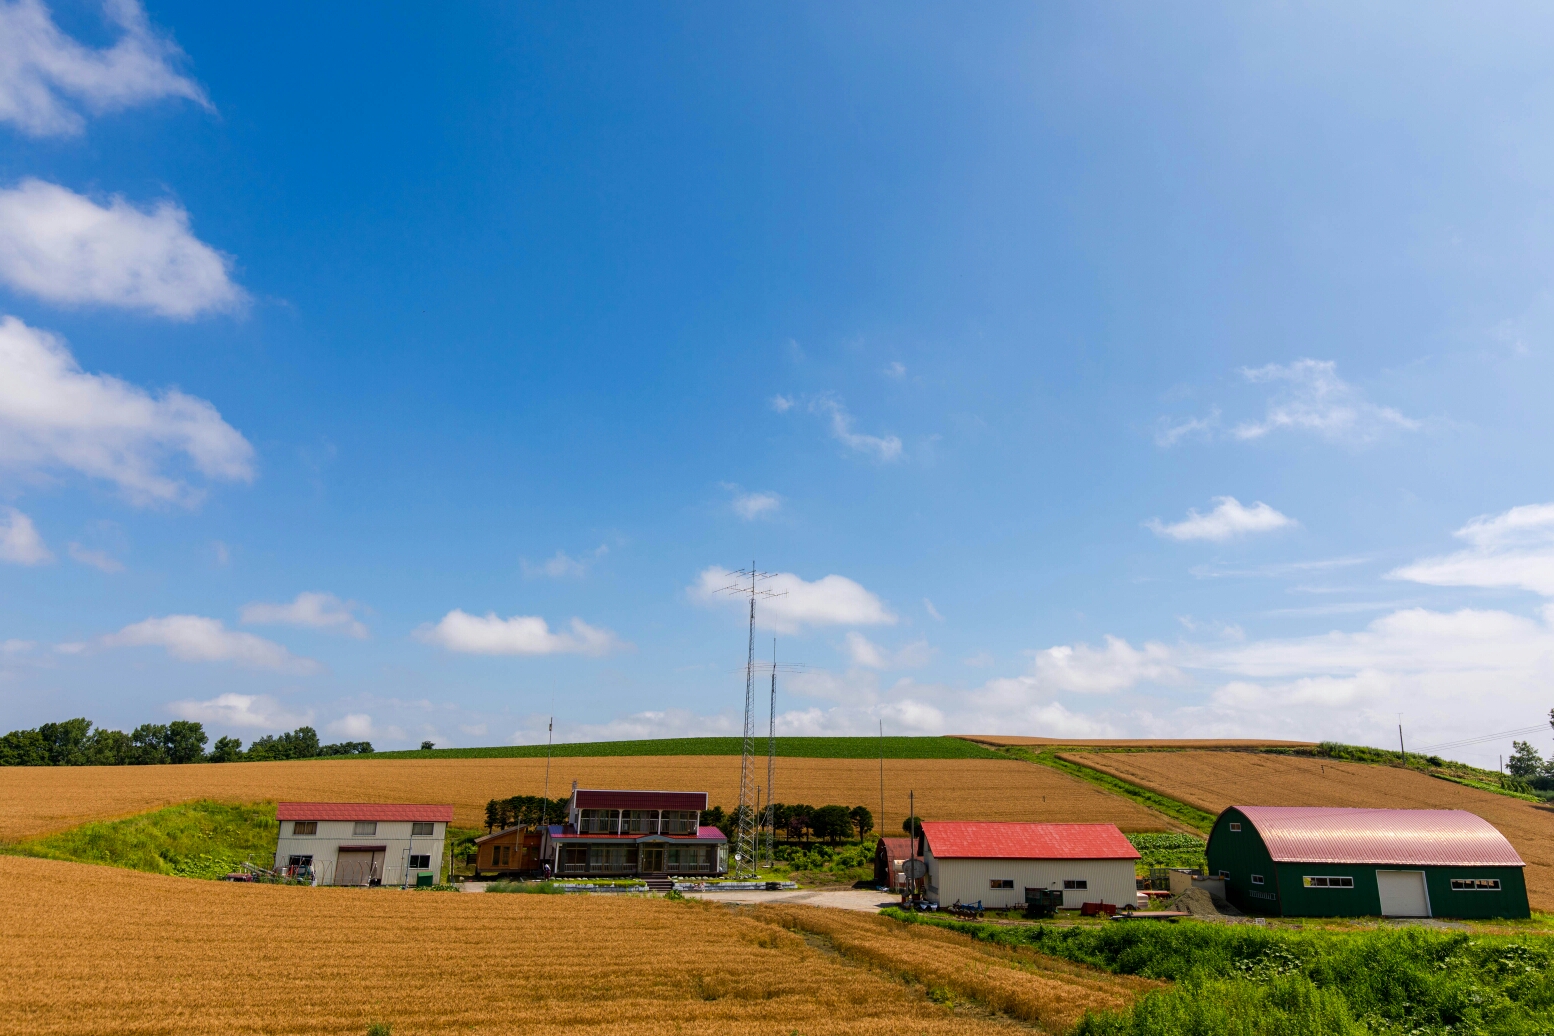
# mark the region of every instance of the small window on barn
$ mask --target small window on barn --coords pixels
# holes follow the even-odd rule
[[[1252,884],[1260,885],[1264,884],[1264,876],[1259,874],[1251,874],[1250,879]]]
[[[1063,885],[1065,890],[1088,890],[1088,885],[1087,879],[1065,879]]]
[[[1241,822],[1230,822],[1228,826],[1231,832],[1240,832],[1242,828]]]
[[[1354,888],[1354,879],[1349,876],[1303,876],[1303,886],[1313,888]]]
[[[990,879],[989,885],[990,889],[1012,889],[1014,886],[1012,879]]]
[[[1220,870],[1217,875],[1222,879],[1229,880],[1231,876],[1229,870]]]
[[[359,821],[354,822],[353,835],[359,836],[376,834],[377,822],[369,821]]]
[[[1500,879],[1470,879],[1451,879],[1450,886],[1453,891],[1500,891]]]
[[[430,854],[411,854],[409,858],[409,865],[411,869],[426,869],[430,867]]]
[[[413,822],[411,833],[412,837],[421,836],[430,836],[434,834],[435,826],[433,822]]]
[[[294,836],[316,835],[317,831],[317,821],[296,821],[293,825],[293,832]]]

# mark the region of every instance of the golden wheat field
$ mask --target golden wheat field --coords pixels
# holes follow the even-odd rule
[[[1527,864],[1525,874],[1532,908],[1554,911],[1554,809],[1462,786],[1401,768],[1282,755],[1188,751],[1164,753],[1075,753],[1066,757],[1214,813],[1230,805],[1315,805],[1382,808],[1464,809],[1486,819],[1503,833]]]
[[[792,930],[821,935],[842,955],[890,973],[908,975],[926,987],[943,989],[1054,1033],[1066,1031],[1090,1011],[1125,1009],[1147,990],[1164,985],[1147,979],[1106,973],[1025,950],[999,947],[942,929],[906,925],[878,915],[798,905],[771,905],[755,908],[753,917]]]
[[[543,792],[544,759],[373,760],[369,759],[122,767],[0,767],[0,839],[12,840],[200,798],[239,803],[270,800],[452,803],[457,825],[483,828],[485,805],[492,798]],[[1163,830],[1160,816],[1051,769],[1012,760],[951,760],[885,760],[886,816],[882,830],[898,831],[907,814],[908,790],[915,790],[918,815],[928,819],[958,819],[1113,822],[1124,830]],[[738,802],[739,758],[686,755],[682,757],[578,757],[553,760],[549,787],[553,797],[566,795],[575,779],[584,787],[706,790],[713,804],[731,807]],[[776,777],[777,801],[868,806],[877,813],[880,794],[880,763],[871,760],[779,758]]]
[[[1003,1003],[1059,1025],[1086,1007],[1125,1006],[1144,985],[1064,965],[1046,971],[1039,960],[1000,960],[979,952],[967,938],[934,932],[889,935],[882,926],[871,933],[886,946],[878,968],[787,930],[780,920],[712,904],[631,897],[505,895],[244,885],[206,882],[53,861],[0,857],[0,943],[7,975],[0,985],[0,1032],[81,1036],[133,1034],[361,1034],[374,1022],[389,1023],[396,1036],[590,1032],[661,1034],[696,1032],[962,1036],[1018,1031],[1016,1024],[974,1004],[968,1009],[936,1005],[925,996],[925,983],[947,983],[972,1000],[978,982]],[[870,937],[837,919],[838,940]],[[1044,1014],[1038,1003],[1051,995],[1062,1005]],[[825,922],[790,922],[788,928],[824,928]],[[956,966],[958,950],[982,969]]]
[[[981,735],[950,735],[961,739],[994,747],[1026,747],[1037,748],[1062,746],[1108,748],[1177,749],[1241,749],[1271,747],[1314,747],[1314,742],[1257,739],[1067,739],[1027,736]]]

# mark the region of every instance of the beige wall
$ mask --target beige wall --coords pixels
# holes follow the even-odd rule
[[[943,905],[981,901],[986,909],[1024,908],[1026,887],[1062,890],[1064,879],[1083,879],[1089,884],[1086,890],[1065,891],[1063,907],[1076,909],[1084,902],[1105,902],[1119,907],[1136,903],[1136,886],[1133,860],[935,859],[930,850],[924,855],[928,866],[928,898]],[[1013,880],[1013,889],[992,889],[989,882],[995,879]]]
[[[446,823],[434,822],[433,835],[411,837],[411,821],[378,821],[375,835],[355,835],[353,821],[318,821],[315,835],[294,835],[293,830],[294,821],[281,821],[276,854],[275,867],[286,867],[290,855],[311,855],[317,884],[327,885],[335,883],[334,868],[340,845],[385,845],[382,880],[384,885],[400,885],[404,880],[405,863],[409,854],[430,855],[430,869],[441,883]]]

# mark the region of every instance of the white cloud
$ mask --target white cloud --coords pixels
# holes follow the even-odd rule
[[[825,396],[810,401],[810,412],[829,416],[832,435],[841,443],[854,451],[870,455],[883,462],[899,460],[902,455],[902,441],[894,435],[877,436],[856,432],[853,428],[853,418],[843,405],[833,397]]]
[[[414,633],[417,639],[458,653],[533,656],[571,653],[576,654],[603,655],[622,646],[610,630],[590,626],[577,617],[571,620],[570,633],[552,632],[544,618],[537,616],[514,616],[504,620],[491,611],[482,618],[455,608],[435,625],[425,624]]]
[[[163,316],[186,319],[207,311],[232,309],[247,297],[229,278],[230,261],[190,233],[188,212],[174,202],[164,201],[142,211],[116,195],[104,206],[60,186],[28,178],[12,189],[0,190],[0,279],[15,289],[55,304],[98,304],[148,311]]]
[[[772,396],[769,404],[774,411],[778,413],[785,413],[795,405],[795,401],[793,398],[779,394]]]
[[[248,633],[228,630],[220,620],[192,615],[172,615],[146,619],[101,638],[101,644],[111,647],[161,646],[173,657],[185,661],[208,661],[231,662],[250,668],[300,673],[316,672],[320,667],[316,661],[293,655],[283,646]]]
[[[526,576],[545,576],[553,578],[582,577],[594,563],[603,558],[609,551],[608,545],[603,544],[578,558],[574,558],[560,550],[551,558],[539,565],[533,565],[525,559],[521,559],[521,566]]]
[[[272,730],[287,730],[310,723],[314,715],[312,710],[294,711],[283,706],[272,696],[224,693],[207,700],[183,700],[170,703],[168,708],[177,717],[228,728],[252,728]]]
[[[1171,648],[1151,641],[1138,650],[1122,639],[1107,634],[1105,647],[1097,650],[1084,643],[1052,647],[1036,654],[1032,674],[1037,686],[1045,690],[1084,693],[1112,693],[1130,688],[1141,682],[1180,682],[1181,674],[1173,663]]]
[[[883,372],[885,376],[896,379],[904,377],[906,370],[905,366],[898,361],[893,361],[884,368]]]
[[[1360,391],[1337,376],[1335,362],[1301,359],[1287,365],[1272,364],[1259,368],[1243,368],[1241,374],[1251,383],[1282,383],[1285,390],[1269,401],[1262,421],[1240,423],[1232,433],[1242,440],[1259,438],[1275,430],[1291,430],[1311,432],[1331,441],[1362,442],[1373,440],[1389,430],[1417,430],[1420,424],[1395,410],[1369,402]]]
[[[731,481],[726,481],[722,487],[733,494],[733,498],[730,502],[733,512],[748,522],[777,513],[777,509],[782,508],[782,498],[774,492],[748,492]]]
[[[84,373],[61,339],[8,316],[0,319],[0,465],[22,470],[65,468],[112,482],[134,503],[198,503],[201,493],[163,469],[166,461],[180,455],[206,477],[245,482],[253,478],[253,449],[240,433],[225,422],[210,403],[171,388],[156,396],[109,375]]]
[[[1296,522],[1261,501],[1247,507],[1231,496],[1214,497],[1216,507],[1207,514],[1200,514],[1194,509],[1189,509],[1187,517],[1181,521],[1167,525],[1155,517],[1143,524],[1158,535],[1180,541],[1195,540],[1221,541],[1247,533],[1271,531],[1297,524]]]
[[[291,602],[285,604],[249,603],[240,610],[241,621],[246,624],[285,624],[337,632],[360,639],[368,637],[368,628],[352,613],[356,603],[343,601],[333,594],[318,592],[302,592]]]
[[[781,596],[762,597],[757,606],[757,625],[782,633],[793,633],[806,626],[843,625],[894,625],[897,619],[876,596],[852,580],[833,574],[811,582],[790,573],[778,573],[762,582],[760,588]],[[725,601],[745,607],[738,595],[719,593],[722,588],[743,582],[737,573],[712,565],[701,572],[696,583],[689,591],[694,599],[707,603]]]
[[[1157,445],[1163,447],[1172,447],[1184,438],[1198,436],[1208,437],[1218,425],[1220,413],[1214,408],[1206,418],[1190,418],[1174,424],[1168,418],[1162,418],[1158,423],[1154,438]]]
[[[488,725],[484,723],[477,724],[461,725],[457,728],[467,736],[476,737],[485,737],[488,732]]]
[[[942,616],[929,598],[924,597],[923,602],[926,612],[934,619],[941,622],[944,621]]]
[[[352,740],[364,740],[377,733],[372,717],[364,713],[351,713],[326,725],[326,732]]]
[[[877,669],[919,668],[932,660],[933,650],[924,639],[915,640],[894,651],[883,648],[856,631],[850,631],[845,637],[845,647],[852,664]]]
[[[46,546],[29,516],[13,507],[0,507],[0,555],[0,561],[14,564],[35,565],[46,563],[53,560],[53,555]]]
[[[1499,515],[1476,517],[1453,534],[1468,544],[1467,549],[1448,555],[1422,559],[1388,573],[1389,578],[1402,579],[1430,585],[1526,589],[1545,596],[1554,596],[1554,504],[1517,506]]]
[[[0,654],[9,655],[28,653],[36,647],[36,642],[18,639],[8,639],[0,643]]]
[[[183,54],[171,40],[153,31],[143,9],[133,0],[107,0],[104,5],[105,19],[122,33],[111,47],[99,50],[85,47],[61,32],[40,0],[0,0],[0,121],[9,122],[33,137],[78,134],[85,124],[78,107],[95,113],[115,111],[162,98],[179,97],[211,108],[203,89],[171,67]]]
[[[68,552],[71,558],[79,563],[96,568],[103,572],[111,574],[123,571],[124,565],[104,551],[88,549],[76,542],[71,542],[68,546]]]

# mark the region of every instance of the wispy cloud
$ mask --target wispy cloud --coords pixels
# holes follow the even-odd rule
[[[19,291],[56,304],[94,304],[141,310],[184,320],[204,312],[233,309],[248,297],[230,278],[230,260],[192,235],[188,213],[173,201],[163,201],[142,211],[116,195],[105,206],[60,186],[29,178],[14,188],[0,191],[0,280]]]
[[[761,587],[780,595],[762,599],[757,609],[757,623],[765,628],[791,634],[807,626],[848,625],[893,625],[898,618],[885,607],[877,596],[852,580],[834,573],[810,582],[790,573],[778,573],[762,583]],[[698,602],[740,604],[739,596],[719,593],[721,588],[742,582],[739,574],[713,565],[703,571],[688,592]]]
[[[1546,596],[1554,596],[1554,503],[1514,507],[1498,515],[1476,517],[1455,532],[1455,536],[1468,544],[1466,549],[1450,554],[1422,559],[1389,572],[1388,578],[1406,580],[1429,585],[1524,589]]]
[[[184,98],[209,109],[210,104],[201,86],[173,70],[182,53],[173,41],[153,31],[142,7],[134,0],[109,0],[104,5],[106,20],[121,33],[114,45],[104,49],[88,48],[61,32],[40,0],[12,0],[0,3],[0,121],[9,122],[26,134],[39,137],[79,134],[85,124],[80,109],[105,113],[164,98]]]
[[[42,564],[53,561],[53,554],[46,546],[30,517],[14,507],[0,507],[0,562],[30,566]]]
[[[571,556],[559,549],[554,556],[539,564],[532,564],[526,559],[519,560],[524,574],[529,577],[543,576],[552,578],[583,577],[591,566],[606,556],[609,551],[608,545],[602,544],[593,550],[576,557]]]
[[[248,633],[228,630],[220,620],[194,615],[171,615],[145,620],[125,627],[116,633],[102,637],[100,643],[106,647],[161,646],[171,656],[183,661],[230,662],[249,668],[298,673],[313,673],[321,668],[316,661],[294,655],[281,645]]]
[[[809,402],[810,412],[828,417],[832,436],[849,449],[872,457],[884,463],[901,459],[903,448],[901,440],[895,435],[876,436],[855,431],[853,417],[839,400],[831,396],[823,396]]]
[[[729,505],[737,515],[747,521],[773,516],[781,507],[781,497],[774,493],[766,492],[745,491],[739,484],[725,482],[720,485],[733,495]]]
[[[71,558],[79,563],[96,568],[103,572],[111,574],[123,571],[124,565],[104,551],[89,549],[78,543],[72,541],[68,546],[68,552]]]
[[[1186,438],[1211,436],[1219,421],[1220,413],[1216,407],[1207,417],[1201,418],[1193,417],[1182,420],[1160,419],[1154,436],[1156,444],[1162,447],[1171,447]]]
[[[181,457],[206,477],[245,482],[253,478],[253,447],[206,401],[169,388],[157,396],[109,375],[84,373],[62,339],[8,316],[0,319],[0,466],[26,470],[69,469],[114,483],[132,503],[197,503],[203,494],[165,469],[170,458]]]
[[[284,706],[271,696],[225,693],[206,700],[182,700],[169,703],[168,709],[178,718],[229,728],[252,728],[272,730],[283,730],[310,723],[314,715],[312,710],[294,710]]]
[[[1201,514],[1194,509],[1189,509],[1186,519],[1170,524],[1163,523],[1154,517],[1143,524],[1162,537],[1181,541],[1198,540],[1221,541],[1250,533],[1271,531],[1295,525],[1296,522],[1264,503],[1256,502],[1250,507],[1243,505],[1232,496],[1214,497],[1215,508],[1207,514]]]
[[[246,624],[282,624],[335,632],[360,639],[368,637],[368,629],[354,614],[355,602],[343,601],[333,594],[320,592],[301,592],[293,601],[282,604],[256,602],[244,605],[240,612],[241,621]]]
[[[1392,408],[1375,404],[1366,399],[1361,391],[1338,376],[1334,361],[1320,361],[1307,358],[1285,365],[1272,364],[1258,368],[1243,368],[1241,373],[1249,383],[1281,385],[1282,391],[1269,400],[1263,420],[1239,423],[1232,431],[1234,437],[1245,440],[1260,438],[1274,431],[1285,430],[1310,432],[1328,440],[1358,443],[1371,441],[1389,430],[1417,430],[1421,424]]]
[[[503,619],[491,611],[482,617],[455,608],[436,624],[423,625],[414,634],[416,639],[459,653],[495,655],[539,656],[557,654],[604,655],[623,646],[612,631],[590,625],[578,618],[571,619],[570,632],[552,632],[544,618],[537,616],[515,616]]]
[[[850,631],[845,637],[845,649],[852,664],[874,669],[885,670],[919,668],[931,662],[934,653],[925,638],[920,638],[893,650],[878,645],[857,631]]]

